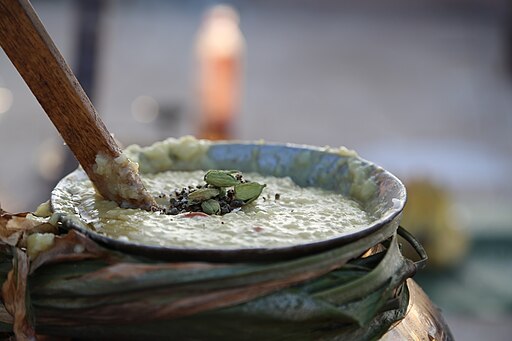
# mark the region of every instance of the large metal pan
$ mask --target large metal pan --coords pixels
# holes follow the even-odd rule
[[[285,247],[225,249],[186,248],[170,245],[165,247],[145,245],[113,239],[92,230],[78,218],[76,210],[65,201],[60,193],[77,181],[88,181],[86,174],[80,168],[61,180],[52,193],[51,202],[53,211],[60,214],[60,219],[63,228],[76,230],[107,247],[131,254],[164,260],[186,260],[218,262],[265,261],[289,259],[328,250],[360,240],[371,235],[381,241],[385,240],[394,234],[398,228],[400,216],[406,200],[405,186],[391,173],[376,165],[342,149],[322,148],[302,145],[237,142],[213,142],[205,154],[193,162],[182,161],[174,159],[172,169],[177,170],[214,169],[238,169],[244,172],[257,172],[263,175],[281,176],[290,176],[299,186],[315,186],[341,193],[360,202],[363,206],[374,218],[373,223],[350,232],[341,234],[333,238]],[[142,164],[141,170],[145,161],[143,155],[135,158]],[[172,154],[166,157],[175,158]]]

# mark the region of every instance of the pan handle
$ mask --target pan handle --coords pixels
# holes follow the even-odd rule
[[[410,244],[414,249],[420,257],[420,260],[416,261],[414,261],[414,263],[416,270],[418,270],[423,269],[426,265],[428,258],[428,256],[425,250],[418,240],[409,232],[404,228],[401,226],[399,226],[397,232],[399,236],[400,236]]]

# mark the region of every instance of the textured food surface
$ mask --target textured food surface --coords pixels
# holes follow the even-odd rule
[[[204,216],[187,214],[169,215],[159,212],[148,212],[137,209],[121,209],[113,202],[105,200],[96,195],[87,177],[73,183],[66,188],[67,193],[61,193],[68,206],[66,210],[76,213],[99,233],[117,239],[149,245],[185,248],[244,248],[279,247],[324,240],[367,226],[372,220],[357,202],[337,193],[313,187],[299,187],[291,179],[263,176],[256,173],[248,173],[243,176],[248,180],[267,184],[262,194],[257,200],[236,211],[223,215]],[[203,178],[205,170],[198,171],[170,171],[142,175],[143,182],[149,192],[161,202],[169,199],[175,191],[187,186],[204,184]]]

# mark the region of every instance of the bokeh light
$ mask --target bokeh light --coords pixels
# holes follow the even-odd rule
[[[8,111],[12,107],[13,101],[13,95],[12,93],[9,89],[4,87],[0,87],[0,117]]]
[[[57,141],[56,139],[50,138],[42,142],[37,149],[37,151],[35,154],[35,161],[39,176],[48,181],[55,181],[62,174],[61,170],[64,164],[65,158],[65,146]]]
[[[133,118],[138,122],[143,123],[150,123],[154,121],[158,117],[160,109],[157,101],[153,98],[149,96],[143,95],[138,97],[134,100],[131,105],[131,110]]]

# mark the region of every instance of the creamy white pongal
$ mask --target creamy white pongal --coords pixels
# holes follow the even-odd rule
[[[223,215],[201,216],[192,216],[188,214],[168,215],[157,212],[149,212],[138,209],[121,209],[113,202],[98,197],[88,180],[77,182],[67,189],[69,196],[67,202],[73,207],[80,218],[94,228],[98,233],[121,240],[156,246],[203,248],[239,248],[280,247],[323,240],[334,237],[369,224],[372,220],[357,202],[336,193],[317,188],[303,188],[296,185],[291,179],[264,176],[254,173],[246,173],[243,178],[267,185],[258,199],[236,211]],[[205,170],[188,172],[172,171],[142,175],[143,183],[151,194],[156,197],[171,193],[187,185],[204,184],[203,178]]]

